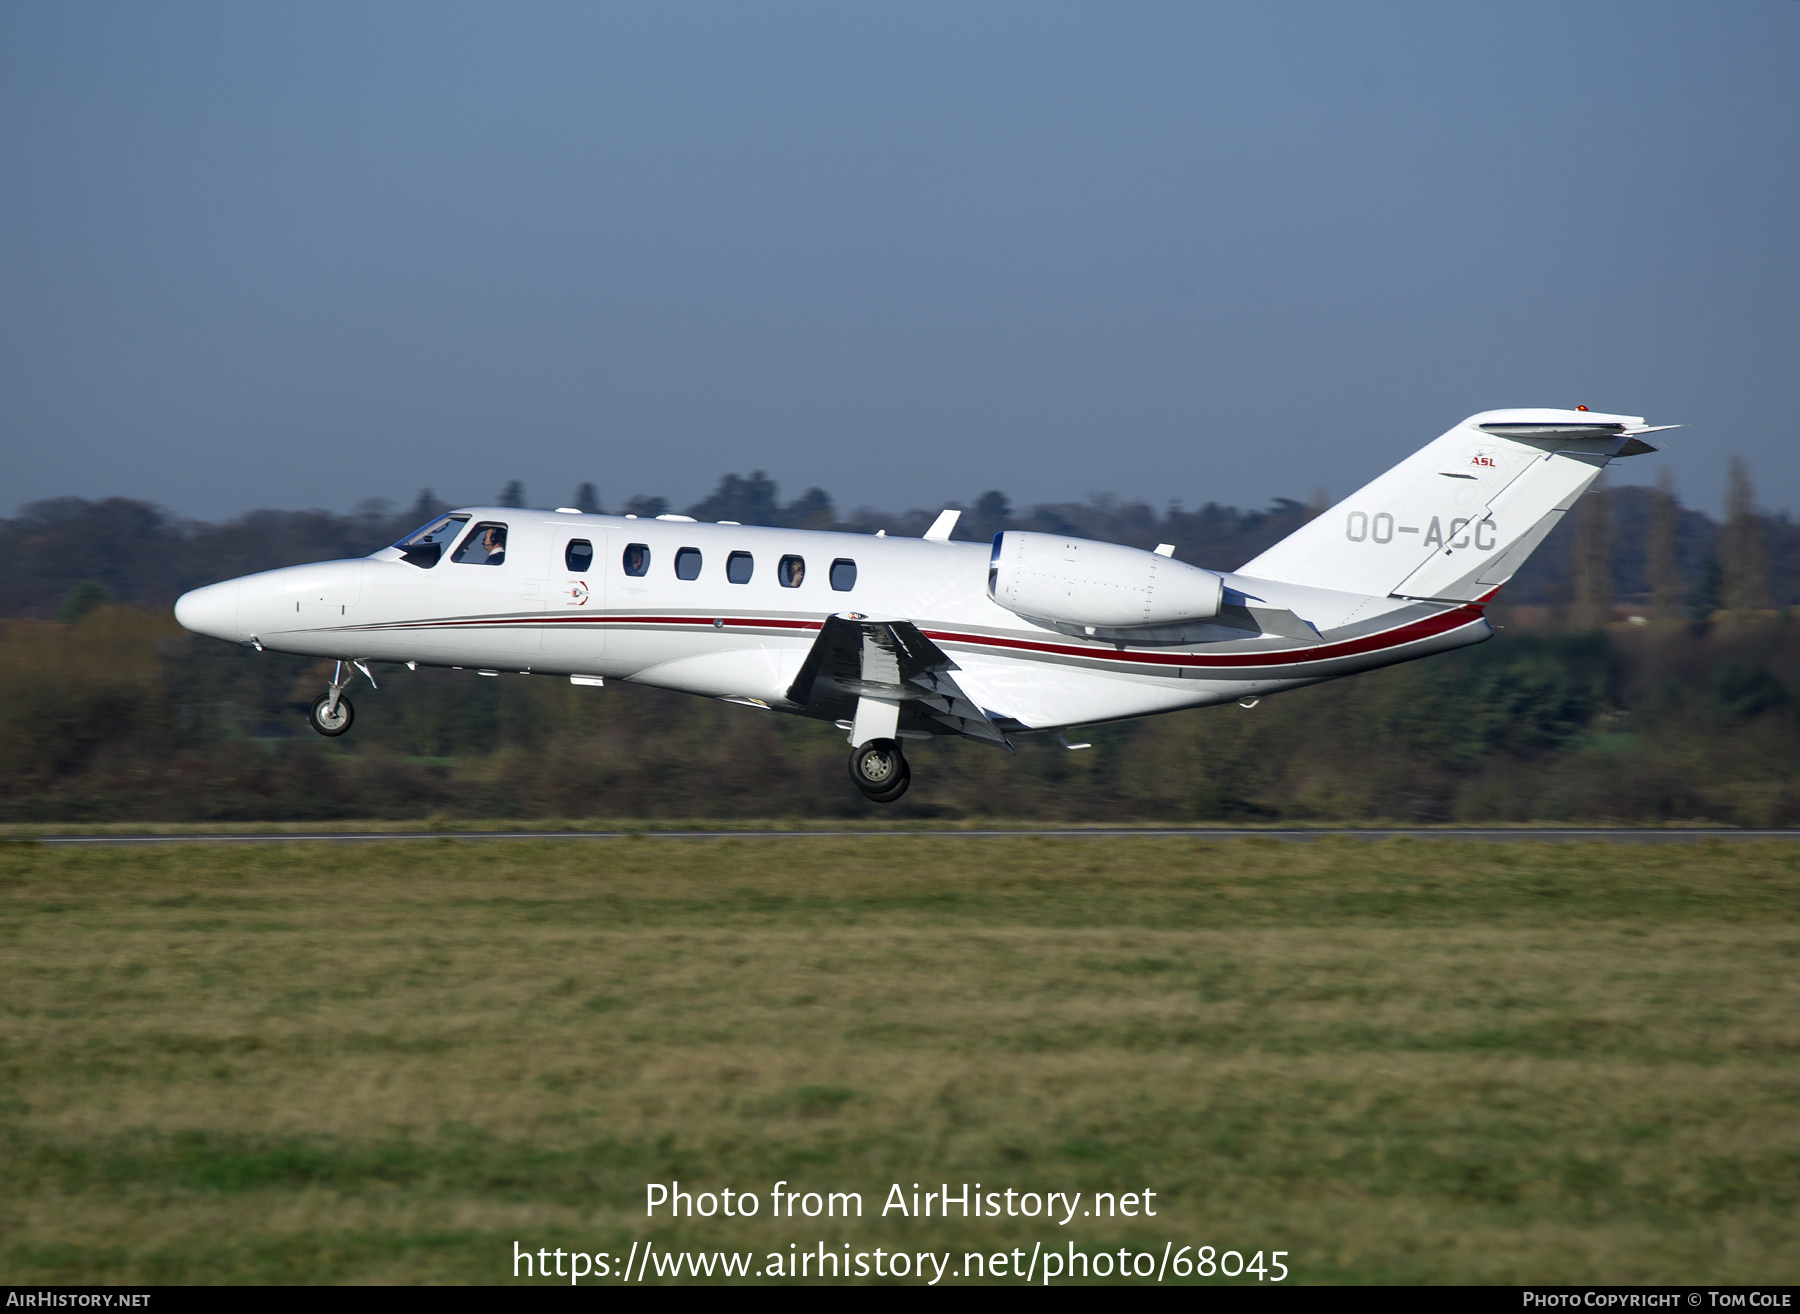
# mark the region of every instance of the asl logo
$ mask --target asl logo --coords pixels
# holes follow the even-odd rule
[[[1491,455],[1484,453],[1478,453],[1471,459],[1471,465],[1491,469],[1497,468],[1496,462]]]

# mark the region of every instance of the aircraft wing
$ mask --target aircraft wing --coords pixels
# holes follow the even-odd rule
[[[841,614],[827,618],[786,697],[811,715],[837,720],[855,717],[859,699],[897,704],[905,718],[928,720],[959,733],[1011,749],[1011,743],[984,710],[959,687],[952,674],[959,668],[911,622]]]

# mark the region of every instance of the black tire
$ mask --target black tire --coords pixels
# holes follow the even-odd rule
[[[852,751],[848,765],[850,777],[860,791],[873,802],[888,802],[895,800],[905,792],[910,782],[910,769],[897,743],[892,740],[872,740]]]
[[[330,699],[328,694],[322,696],[313,704],[309,717],[309,723],[316,732],[327,737],[341,736],[350,729],[354,719],[354,710],[349,700],[340,694],[337,703],[337,718],[330,717],[327,711]]]

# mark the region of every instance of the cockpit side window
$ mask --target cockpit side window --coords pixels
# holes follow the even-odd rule
[[[419,567],[428,569],[437,564],[448,544],[452,542],[470,518],[465,515],[447,515],[438,518],[398,541],[394,546],[402,551],[402,560]]]
[[[498,566],[504,562],[507,533],[507,525],[496,522],[480,522],[475,525],[451,558],[455,563]]]

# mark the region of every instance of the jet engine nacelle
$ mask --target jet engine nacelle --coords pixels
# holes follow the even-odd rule
[[[1021,616],[1094,630],[1130,628],[1203,620],[1218,615],[1224,597],[1222,576],[1154,553],[1124,546],[1041,533],[1009,531],[994,536],[987,592],[996,603]]]

